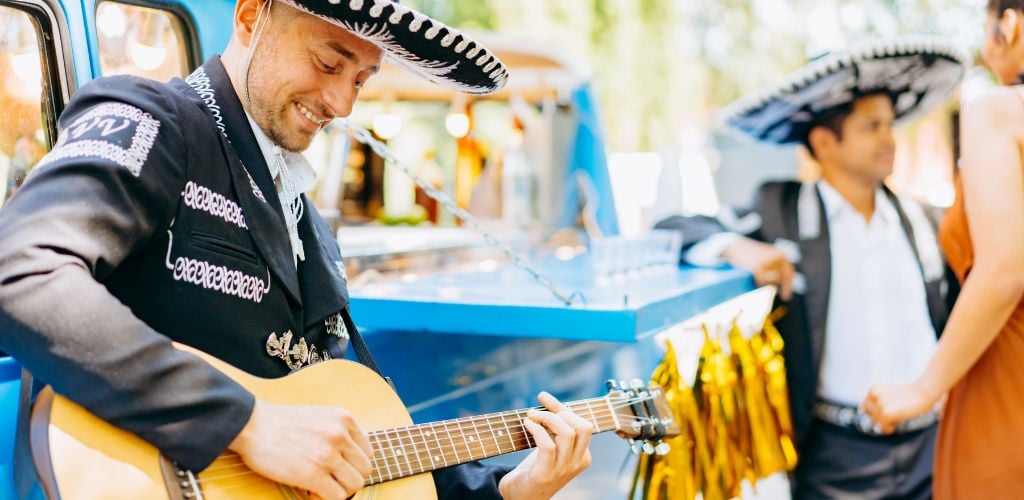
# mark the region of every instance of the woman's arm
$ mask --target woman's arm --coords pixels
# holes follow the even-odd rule
[[[1006,323],[1024,293],[1024,170],[1022,163],[1021,144],[1024,107],[1014,88],[1001,88],[980,98],[965,108],[962,117],[963,166],[961,172],[964,201],[975,256],[973,268],[965,282],[936,351],[921,377],[915,383],[872,387],[862,407],[886,430],[892,430],[899,422],[925,413],[962,378],[987,349]]]

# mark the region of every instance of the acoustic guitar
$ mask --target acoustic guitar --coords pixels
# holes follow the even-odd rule
[[[354,496],[358,499],[436,499],[431,471],[467,462],[533,448],[533,440],[521,422],[529,409],[483,415],[415,425],[394,390],[374,372],[355,362],[334,359],[302,369],[281,379],[265,379],[252,376],[203,353],[187,348],[252,392],[261,401],[281,404],[343,407],[352,413],[368,436],[373,449],[373,469],[366,486]],[[132,433],[114,427],[47,387],[37,398],[31,415],[30,440],[35,467],[48,498],[117,500],[162,499],[180,500],[217,499],[306,499],[306,492],[267,479],[248,468],[237,454],[227,450],[203,471],[189,471],[161,455],[157,449]],[[607,396],[567,403],[576,414],[592,422],[596,432],[614,431],[650,453],[661,438],[674,436],[680,432],[659,387],[635,382],[627,388],[611,382]],[[338,381],[346,381],[340,391]]]

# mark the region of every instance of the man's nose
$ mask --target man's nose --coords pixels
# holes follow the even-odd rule
[[[354,82],[345,80],[347,81],[337,82],[325,89],[322,94],[324,103],[328,109],[326,110],[332,118],[344,118],[350,115],[356,99],[358,95],[358,90]]]

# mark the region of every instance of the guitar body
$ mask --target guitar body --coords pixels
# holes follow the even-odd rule
[[[33,459],[47,495],[51,499],[89,499],[120,500],[197,498],[185,495],[182,485],[198,484],[203,499],[288,499],[305,498],[306,494],[282,486],[250,471],[235,454],[223,454],[205,470],[193,476],[188,471],[179,471],[151,445],[135,435],[112,426],[66,398],[56,394],[48,387],[39,396],[33,409],[31,423],[31,438]],[[280,379],[265,379],[252,376],[200,352],[178,346],[201,357],[249,390],[261,401],[281,404],[340,407],[350,411],[366,432],[411,425],[411,418],[398,396],[384,380],[364,366],[346,360],[332,360],[311,366]],[[431,474],[424,473],[366,487],[356,495],[355,499],[437,499]]]

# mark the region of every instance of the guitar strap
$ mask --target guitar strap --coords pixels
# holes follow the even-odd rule
[[[353,321],[347,304],[341,315],[349,334],[349,337],[357,358],[360,363],[369,368],[386,380],[389,385],[394,389],[394,385],[391,379],[384,375],[375,361],[366,344]]]

